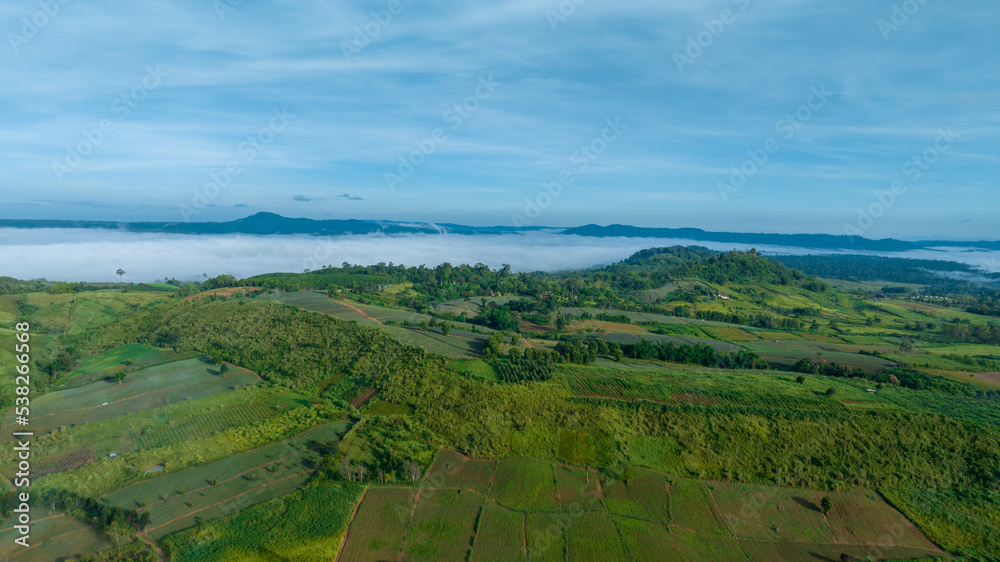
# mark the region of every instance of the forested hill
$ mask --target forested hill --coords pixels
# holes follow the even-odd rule
[[[650,228],[621,225],[602,226],[592,224],[566,230],[562,233],[594,237],[622,237],[665,238],[745,244],[770,245],[822,249],[843,249],[873,251],[906,251],[926,247],[922,244],[892,239],[884,239],[874,240],[857,236],[838,236],[822,234],[783,234],[720,232],[710,232],[695,228]]]
[[[0,219],[0,227],[23,228],[99,229],[182,234],[226,234],[281,235],[301,234],[329,236],[351,234],[438,234],[445,232],[456,234],[489,234],[538,229],[542,227],[517,228],[511,227],[475,227],[452,224],[408,223],[392,221],[358,220],[317,220],[306,218],[289,218],[273,213],[261,212],[244,218],[225,222],[188,222],[183,220],[159,222],[126,222],[71,220],[38,220]]]
[[[1000,241],[929,241],[913,242],[890,239],[875,240],[857,236],[839,236],[823,234],[796,234],[712,232],[696,228],[652,228],[623,225],[601,226],[594,224],[570,228],[495,226],[472,226],[449,223],[430,223],[351,219],[345,220],[319,220],[307,218],[291,218],[268,212],[260,212],[244,218],[222,222],[191,222],[179,216],[177,221],[139,222],[94,221],[86,220],[0,219],[0,227],[22,228],[100,229],[150,233],[282,235],[301,234],[323,236],[354,234],[436,234],[443,233],[467,235],[480,234],[505,234],[530,231],[548,230],[559,234],[598,237],[666,238],[751,245],[769,245],[816,249],[842,249],[856,251],[903,251],[941,247],[971,247],[1000,250]]]
[[[811,291],[825,291],[826,285],[814,277],[789,268],[752,250],[748,252],[736,251],[721,253],[701,247],[672,246],[664,248],[651,248],[637,252],[622,262],[605,268],[605,270],[620,275],[634,274],[643,277],[654,277],[661,282],[671,279],[697,278],[720,285],[732,283],[769,283],[799,286]]]

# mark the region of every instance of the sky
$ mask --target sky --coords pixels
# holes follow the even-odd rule
[[[154,1],[19,0],[0,3],[0,169],[0,218],[223,221],[265,210],[295,217],[379,219],[483,225],[573,226],[594,223],[759,232],[813,232],[881,237],[998,239],[1000,115],[1000,8],[994,0],[875,0],[832,2],[813,0],[685,0],[295,1],[212,0]]]

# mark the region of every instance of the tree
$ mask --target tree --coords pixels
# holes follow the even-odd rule
[[[833,396],[836,392],[836,390],[835,389],[831,387],[825,392],[826,396]]]
[[[127,373],[123,371],[115,374],[114,377],[118,384],[121,384],[123,380],[127,377]]]
[[[821,500],[820,506],[824,514],[825,515],[829,513],[833,506],[830,497],[824,496]]]
[[[442,335],[447,336],[448,336],[453,326],[449,323],[443,323],[440,328],[441,330]]]
[[[225,375],[229,370],[229,366],[227,363],[223,362],[220,367],[219,369],[220,373],[220,375]]]
[[[796,377],[796,382],[800,384],[803,384],[805,381],[805,377],[804,377],[800,375]]]
[[[902,354],[906,354],[910,353],[913,349],[913,344],[912,339],[908,336],[904,335],[901,340],[899,347],[899,349]]]
[[[556,326],[557,330],[564,330],[568,324],[567,320],[564,316],[560,314],[556,319]]]
[[[116,274],[119,278],[119,282],[121,283],[122,282],[122,278],[126,273],[123,269],[119,268],[116,272]]]

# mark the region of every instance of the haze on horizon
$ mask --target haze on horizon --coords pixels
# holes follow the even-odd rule
[[[0,6],[5,85],[0,94],[6,112],[0,139],[0,218],[223,221],[263,211],[314,218],[354,218],[492,225],[574,226],[590,223],[703,228],[708,230],[845,234],[846,224],[868,237],[995,239],[1000,87],[1000,40],[997,5],[986,0],[845,2],[728,0],[660,2],[641,0],[607,3],[596,0],[461,2],[393,0],[251,4],[234,0],[139,3],[54,0]]]

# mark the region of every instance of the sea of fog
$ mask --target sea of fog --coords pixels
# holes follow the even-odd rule
[[[100,282],[119,280],[115,273],[119,268],[126,271],[125,281],[148,282],[170,278],[192,280],[229,273],[239,278],[270,272],[300,272],[326,265],[387,263],[435,266],[446,261],[454,265],[483,263],[495,268],[507,263],[516,271],[554,271],[608,264],[623,260],[637,250],[673,245],[698,245],[717,250],[749,249],[751,245],[648,238],[598,238],[542,232],[499,235],[354,235],[327,237],[300,235],[176,235],[90,229],[24,229],[0,228],[0,276],[30,279]],[[949,247],[945,249],[864,254],[963,262],[991,272],[1000,271],[1000,253]],[[854,253],[777,246],[755,245],[758,250],[770,254],[811,254]]]

